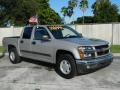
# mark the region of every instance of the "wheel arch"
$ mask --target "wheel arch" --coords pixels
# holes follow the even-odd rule
[[[9,46],[8,44],[8,51],[12,48],[17,48],[15,46],[10,44]]]
[[[56,51],[56,62],[58,57],[60,54],[68,54],[72,55],[75,60],[75,56],[74,55],[71,51],[60,49]]]

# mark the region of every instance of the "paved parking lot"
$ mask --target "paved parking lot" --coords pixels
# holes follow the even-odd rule
[[[77,76],[72,79],[67,80],[59,76],[51,66],[51,65],[44,64],[40,65],[34,64],[37,63],[41,64],[41,62],[35,62],[29,63],[31,62],[30,60],[26,60],[19,64],[15,65],[11,64],[8,58],[8,56],[3,57],[5,58],[0,59],[0,90],[120,90],[120,60],[119,58],[115,58],[113,63],[109,66],[105,68],[99,70],[85,75]]]

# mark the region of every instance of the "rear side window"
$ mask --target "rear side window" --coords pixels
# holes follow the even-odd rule
[[[26,39],[30,39],[31,37],[32,32],[33,28],[34,27],[26,27],[24,30],[23,37],[21,38]]]

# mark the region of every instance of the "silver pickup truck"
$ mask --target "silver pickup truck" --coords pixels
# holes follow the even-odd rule
[[[38,25],[34,26],[25,26],[23,30],[20,37],[7,37],[3,39],[3,44],[5,48],[9,53],[9,57],[11,62],[14,64],[20,63],[21,61],[21,57],[27,58],[35,60],[39,60],[45,62],[55,64],[57,72],[63,77],[68,79],[73,77],[79,73],[83,73],[92,69],[96,69],[101,67],[109,65],[113,60],[113,56],[111,52],[110,51],[110,47],[108,42],[103,40],[95,39],[89,39],[82,36],[83,35],[79,33],[70,27],[65,25]]]

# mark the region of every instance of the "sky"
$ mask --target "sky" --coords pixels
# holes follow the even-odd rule
[[[49,3],[50,3],[50,7],[56,11],[58,13],[59,13],[60,16],[63,17],[60,11],[62,10],[60,9],[64,6],[67,6],[68,4],[68,0],[50,0]],[[76,17],[81,17],[82,15],[82,13],[79,8],[75,8],[74,13],[74,14],[71,18],[70,20],[68,17],[67,17],[65,21],[68,23],[72,21],[72,20],[76,20],[78,18]],[[96,0],[88,0],[89,4],[89,7],[85,13],[85,16],[92,16],[93,15],[91,7],[92,5]],[[119,8],[120,11],[120,0],[109,0],[114,4],[116,4]]]

